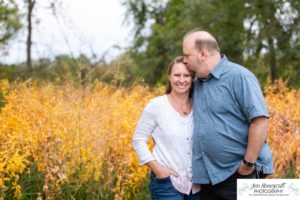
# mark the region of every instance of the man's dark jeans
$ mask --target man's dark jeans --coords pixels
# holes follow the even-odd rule
[[[236,200],[237,198],[237,179],[247,178],[248,179],[254,179],[258,178],[258,175],[256,171],[255,171],[248,175],[241,175],[236,172],[234,174],[224,181],[215,185],[207,184],[201,184],[201,189],[200,194],[201,200]]]

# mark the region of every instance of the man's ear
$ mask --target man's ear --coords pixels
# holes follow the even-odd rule
[[[205,59],[206,61],[206,59],[208,56],[208,52],[207,51],[203,49],[204,50],[200,50],[198,54],[200,60],[202,63]]]

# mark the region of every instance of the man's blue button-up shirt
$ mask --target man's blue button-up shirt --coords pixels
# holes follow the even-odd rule
[[[247,69],[239,65],[228,61],[224,55],[220,63],[214,68],[206,79],[195,79],[194,84],[193,104],[194,116],[193,155],[192,163],[193,173],[193,182],[203,184],[216,184],[223,181],[233,174],[237,169],[242,161],[247,149],[248,132],[251,120],[256,117],[261,116],[268,117],[268,113],[260,86],[255,76]],[[273,173],[273,163],[271,153],[267,143],[265,143],[256,163],[257,170],[263,170],[264,173]]]

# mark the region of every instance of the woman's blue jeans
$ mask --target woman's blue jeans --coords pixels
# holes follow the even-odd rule
[[[151,172],[150,179],[150,184],[149,188],[151,193],[151,199],[154,200],[200,200],[200,192],[198,192],[194,194],[187,195],[179,192],[175,189],[171,182],[171,181],[170,177],[168,177],[160,179],[156,178],[154,174],[152,173]]]

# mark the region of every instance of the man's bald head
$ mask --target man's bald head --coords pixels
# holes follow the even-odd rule
[[[190,70],[194,71],[197,77],[202,78],[207,77],[214,67],[219,63],[221,59],[220,50],[218,43],[216,39],[213,35],[208,32],[201,29],[194,29],[186,34],[183,39],[182,49],[184,57],[184,62]]]
[[[184,42],[193,43],[194,43],[195,48],[199,51],[203,49],[205,49],[209,51],[209,52],[213,52],[216,51],[220,53],[220,49],[217,41],[215,37],[211,34],[209,32],[198,29],[195,29],[185,34],[184,38],[183,39]]]

